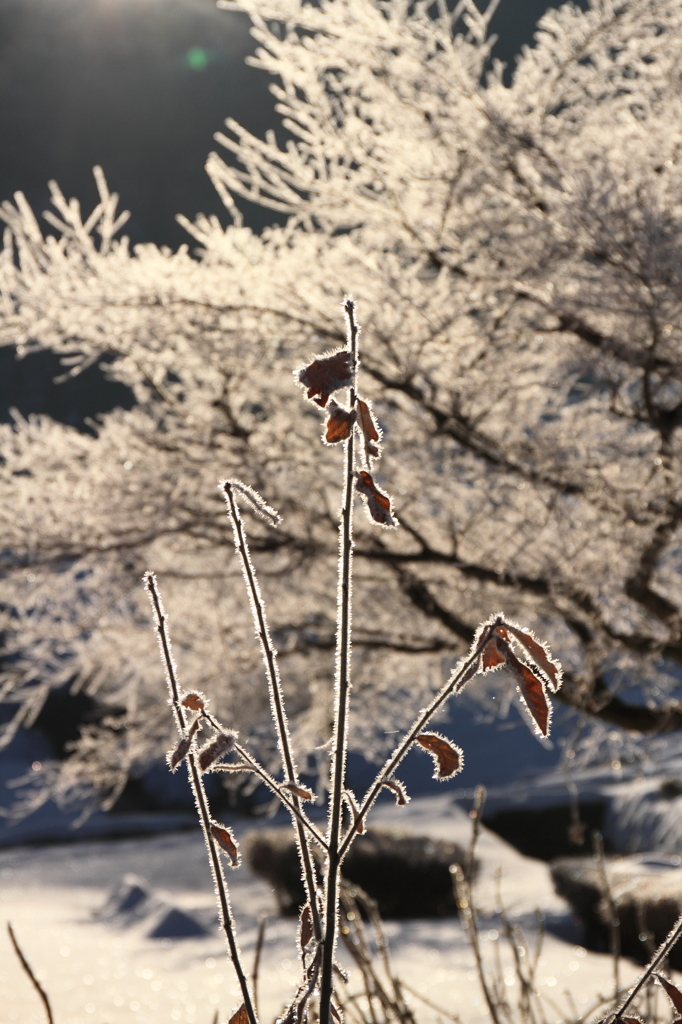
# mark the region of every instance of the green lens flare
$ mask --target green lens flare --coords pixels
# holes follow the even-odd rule
[[[209,55],[207,51],[201,47],[196,46],[190,48],[187,52],[184,63],[189,69],[196,71],[201,71],[205,69],[209,62]]]

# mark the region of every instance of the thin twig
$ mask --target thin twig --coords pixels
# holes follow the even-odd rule
[[[466,878],[470,887],[473,882],[475,862],[475,851],[479,836],[482,819],[482,815],[487,793],[486,788],[480,784],[475,790],[473,805],[470,814],[473,823],[471,837],[466,860]]]
[[[618,1011],[611,1019],[614,1024],[620,1021],[643,987],[658,968],[661,963],[669,954],[682,935],[682,914],[677,921],[636,984],[632,989]]]
[[[473,900],[472,879],[476,845],[480,829],[480,822],[486,794],[485,787],[479,786],[476,790],[473,820],[472,835],[467,857],[467,870],[466,875],[459,864],[452,864],[449,869],[453,877],[454,894],[465,925],[468,940],[474,956],[481,987],[489,1012],[494,1024],[501,1024],[497,1003],[489,988],[484,969],[478,934],[476,909]]]
[[[403,988],[427,1006],[434,1010],[438,1013],[451,1020],[457,1024],[461,1024],[461,1020],[459,1016],[453,1012],[444,1008],[433,1002],[426,997],[416,989],[412,987],[403,980],[400,985]]]
[[[262,780],[279,799],[291,814],[309,832],[311,837],[325,850],[327,849],[327,842],[314,824],[310,821],[302,810],[298,798],[283,788],[240,744],[234,743],[234,750],[243,758],[246,763],[244,770],[249,770],[259,776]],[[230,767],[218,764],[211,769],[215,771]]]
[[[357,833],[357,825],[363,822],[366,815],[386,781],[390,779],[396,769],[406,755],[416,738],[436,712],[451,695],[461,690],[478,670],[482,651],[498,625],[503,621],[497,616],[483,630],[475,647],[470,653],[456,668],[448,681],[425,709],[418,714],[413,724],[388,759],[367,792],[353,824],[346,835],[341,847],[341,856],[344,856]]]
[[[48,1024],[54,1024],[54,1020],[48,996],[38,980],[19,945],[11,924],[8,920],[7,927],[9,936],[16,954],[25,972],[29,978],[40,998],[45,1008],[48,1020]]]
[[[253,1000],[256,1013],[258,1013],[258,998],[257,991],[260,962],[266,926],[268,918],[267,913],[264,912],[260,914],[259,927],[254,956],[254,961],[252,973]]]
[[[352,601],[352,526],[355,485],[355,430],[351,429],[345,444],[345,470],[344,495],[339,533],[340,555],[340,572],[337,615],[336,698],[334,732],[332,756],[327,869],[325,893],[325,933],[320,982],[320,1001],[319,1008],[320,1024],[331,1024],[334,952],[337,928],[339,873],[342,856],[339,842],[340,836],[346,762],[348,701],[350,692]],[[356,402],[356,380],[359,327],[355,318],[355,304],[350,298],[343,303],[347,322],[351,380],[349,406],[352,413]]]
[[[264,604],[251,558],[235,495],[233,481],[223,481],[222,487],[227,503],[236,546],[241,562],[257,632],[263,654],[273,715],[276,726],[278,745],[284,768],[286,782],[298,785],[298,776],[293,758],[283,695],[277,662],[277,654],[271,639]],[[315,938],[319,941],[321,937],[321,930],[314,865],[305,829],[300,820],[295,816],[295,826],[297,842],[312,919]],[[294,795],[291,802],[300,810],[300,802]]]
[[[190,749],[187,755],[188,771],[207,847],[221,914],[221,920],[232,962],[238,977],[245,1008],[251,1024],[258,1024],[249,989],[246,975],[242,965],[229,898],[229,893],[218,849],[211,830],[209,807],[201,773],[198,768],[194,750]],[[177,727],[182,737],[185,733],[187,723],[184,709],[181,704],[178,684],[167,626],[167,618],[161,600],[154,574],[148,571],[144,578],[145,586],[150,596],[154,612],[157,632]]]
[[[601,880],[605,898],[609,911],[609,930],[610,950],[613,961],[614,989],[614,1001],[618,1000],[620,992],[620,923],[615,902],[606,871],[606,865],[603,838],[599,831],[595,830],[592,833],[593,844],[597,865]]]

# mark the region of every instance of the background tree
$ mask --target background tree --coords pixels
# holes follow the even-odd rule
[[[450,13],[444,4],[336,0],[311,7],[296,0],[244,0],[289,140],[257,139],[232,121],[218,139],[239,161],[236,169],[211,153],[206,167],[233,221],[224,229],[216,217],[180,220],[201,248],[194,254],[116,241],[115,201],[98,171],[101,204],[87,219],[56,190],[46,238],[22,197],[4,207],[0,338],[27,351],[46,346],[62,353],[73,374],[109,352],[109,372],[136,392],[136,408],[107,414],[89,437],[47,420],[17,423],[2,434],[5,697],[19,708],[6,733],[35,716],[49,689],[71,678],[119,711],[84,731],[69,761],[49,779],[62,796],[94,786],[112,802],[126,779],[167,746],[167,726],[140,576],[150,566],[162,579],[183,677],[211,693],[222,718],[269,744],[266,701],[217,478],[235,475],[254,485],[284,516],[279,530],[254,522],[252,542],[296,719],[296,743],[311,748],[329,736],[338,450],[310,457],[324,421],[312,404],[302,413],[293,369],[344,340],[339,304],[346,292],[355,296],[363,329],[362,384],[390,441],[378,483],[393,494],[400,530],[359,529],[356,535],[356,686],[366,698],[354,732],[359,744],[423,698],[493,609],[537,627],[565,663],[564,701],[576,710],[625,729],[651,734],[682,727],[675,691],[682,652],[680,561],[682,369],[680,5],[678,0],[595,0],[585,13],[570,3],[541,19],[534,47],[523,52],[509,86],[489,58],[488,15],[464,0]],[[243,226],[239,206],[245,200],[286,218],[258,236]]]

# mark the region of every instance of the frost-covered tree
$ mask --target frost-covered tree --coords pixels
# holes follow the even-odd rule
[[[175,252],[117,241],[116,201],[98,171],[101,202],[87,218],[54,187],[46,235],[21,195],[1,213],[7,225],[0,271],[0,339],[26,353],[43,346],[61,353],[72,374],[109,353],[108,372],[134,389],[137,407],[108,414],[88,436],[45,419],[16,422],[2,431],[2,544],[5,698],[18,707],[11,729],[35,715],[49,689],[71,678],[118,710],[85,732],[55,786],[91,785],[114,800],[123,780],[166,747],[169,728],[140,577],[150,567],[162,580],[183,678],[211,693],[221,719],[269,743],[268,702],[217,479],[235,475],[256,487],[284,518],[277,531],[255,520],[250,531],[300,747],[314,748],[329,736],[340,450],[316,448],[323,420],[312,403],[303,411],[293,369],[343,342],[342,297],[353,294],[363,328],[362,387],[390,440],[378,481],[393,494],[400,530],[358,526],[356,537],[356,738],[387,729],[437,683],[483,619],[498,608],[548,636],[567,669],[561,697],[574,709],[625,729],[652,732],[682,728],[674,693],[682,656],[682,445],[682,106],[681,97],[682,6],[678,0],[593,0],[585,13],[571,3],[544,16],[508,83],[490,55],[486,16],[469,0],[456,5],[404,0],[239,0],[253,21],[258,66],[272,76],[284,133],[256,139],[232,120],[217,138],[231,158],[210,154],[206,167],[230,215],[227,228],[214,218],[180,219],[199,248]],[[274,210],[278,223],[257,236],[241,224],[243,200]]]

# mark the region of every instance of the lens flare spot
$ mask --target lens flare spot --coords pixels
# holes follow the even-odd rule
[[[210,60],[210,56],[207,50],[198,46],[193,46],[186,53],[184,61],[186,67],[195,71],[203,71],[207,66]]]

